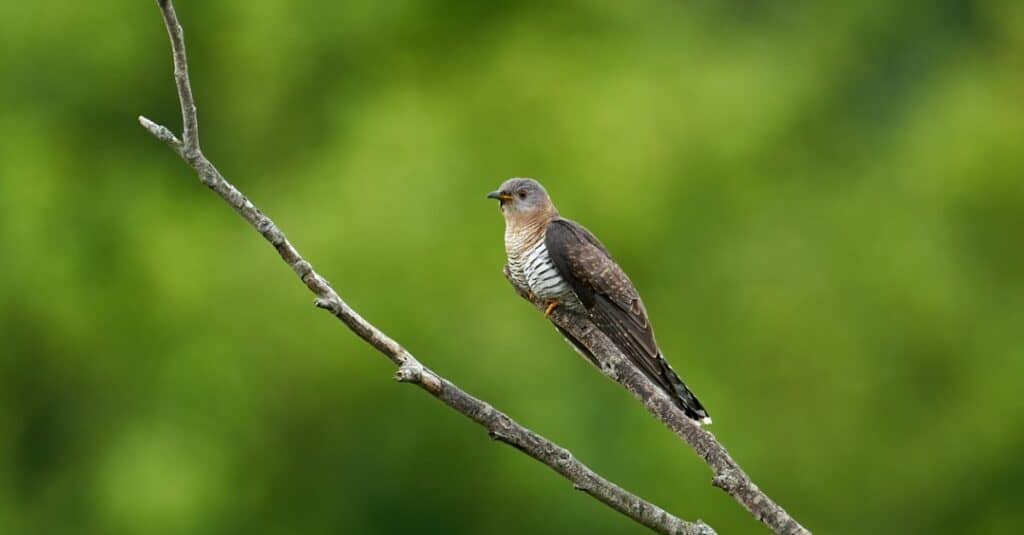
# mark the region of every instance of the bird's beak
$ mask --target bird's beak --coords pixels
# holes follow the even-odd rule
[[[511,195],[503,193],[499,191],[495,191],[488,193],[486,197],[493,199],[497,199],[501,201],[507,201],[512,199]]]

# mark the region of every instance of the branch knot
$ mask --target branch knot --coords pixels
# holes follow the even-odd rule
[[[741,483],[741,479],[734,469],[726,469],[717,474],[712,480],[712,485],[730,493],[737,489]]]
[[[408,383],[420,383],[423,379],[423,369],[422,365],[415,361],[411,361],[401,366],[394,374],[394,379],[399,382]]]

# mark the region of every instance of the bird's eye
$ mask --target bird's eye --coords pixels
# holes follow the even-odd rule
[[[527,192],[524,190],[520,190],[518,193],[518,197],[521,199],[525,199],[527,196]]]

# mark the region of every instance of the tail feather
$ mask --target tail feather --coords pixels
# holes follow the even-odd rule
[[[685,415],[703,425],[711,424],[712,420],[706,410],[693,392],[689,389],[663,357],[658,360],[661,364],[664,376],[668,378],[672,387],[674,395],[673,399],[679,408],[683,410]]]
[[[712,424],[709,414],[694,394],[685,384],[659,352],[655,360],[659,363],[661,373],[656,377],[651,375],[651,371],[642,367],[640,369],[656,384],[666,389],[666,381],[669,388],[667,392],[679,408],[683,411],[686,416],[702,425]],[[579,354],[583,356],[595,366],[600,369],[600,364],[590,350],[570,333],[556,324],[554,324],[556,328],[563,337]]]

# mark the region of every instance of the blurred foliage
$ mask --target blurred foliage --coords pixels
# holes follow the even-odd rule
[[[1024,2],[1008,0],[811,2],[711,1],[429,2],[181,1],[206,154],[277,222],[350,303],[438,371],[576,453],[599,472],[686,519],[702,518],[723,533],[761,533],[756,520],[710,485],[707,467],[617,386],[587,367],[502,279],[502,219],[484,194],[508,176],[533,176],[544,181],[564,214],[588,225],[609,246],[642,290],[665,352],[716,417],[714,431],[759,484],[807,526],[821,533],[1001,533],[1023,523],[1024,407],[1024,277]],[[394,385],[391,365],[320,310],[275,253],[134,120],[140,113],[178,129],[168,41],[153,1],[42,2],[0,5],[0,243],[0,534],[239,533],[642,533],[632,524],[413,388]]]

